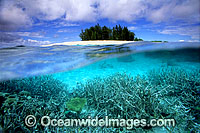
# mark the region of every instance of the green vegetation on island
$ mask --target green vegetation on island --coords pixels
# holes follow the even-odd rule
[[[160,41],[154,40],[156,41],[150,41],[153,42],[164,42],[165,43],[169,41]]]
[[[121,25],[117,25],[111,29],[105,26],[102,27],[98,24],[93,27],[93,26],[88,29],[82,30],[80,34],[81,35],[79,35],[82,40],[82,41],[91,40],[118,40],[135,41],[143,41],[143,40],[136,37],[135,38],[135,33],[128,30],[128,28],[124,26],[124,27],[119,26]]]

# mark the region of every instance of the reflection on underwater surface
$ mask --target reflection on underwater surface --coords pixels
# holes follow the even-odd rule
[[[85,54],[90,58],[97,57],[102,57],[106,56],[105,57],[109,55],[114,55],[121,54],[121,55],[125,53],[126,54],[128,54],[132,51],[129,47],[122,45],[117,46],[111,45],[108,46],[109,45],[107,45],[102,48],[98,48],[100,49],[93,50]]]
[[[111,46],[69,46],[60,46],[44,48],[24,48],[28,51],[23,51],[24,47],[19,49],[20,53],[12,49],[11,53],[16,53],[18,59],[13,59],[13,63],[3,62],[9,66],[9,72],[16,70],[20,72],[21,65],[24,63],[24,69],[22,66],[21,74],[29,70],[31,74],[36,73],[42,74],[43,72],[48,73],[52,71],[62,70],[67,67],[80,65],[82,67],[69,71],[40,76],[10,80],[0,82],[0,119],[0,124],[4,131],[21,132],[36,132],[38,131],[45,132],[55,131],[66,132],[128,132],[200,132],[200,52],[199,44],[188,48],[188,44],[182,49],[173,49],[169,43],[169,48],[160,50],[141,52],[142,48],[152,50],[153,45],[158,48],[160,44],[153,44],[146,46],[139,45],[136,47],[131,47],[128,44],[115,47]],[[35,126],[31,128],[27,127],[24,123],[26,115],[35,115],[38,121],[45,115],[49,115],[52,118],[66,118],[70,119],[75,118],[87,118],[89,115],[94,118],[97,116],[101,119],[108,115],[110,118],[141,119],[149,119],[172,118],[176,120],[176,127],[169,126],[163,127],[141,126],[130,129],[114,126],[114,128],[108,127],[44,127],[39,123]],[[1,54],[12,62],[12,57],[6,54],[6,50],[1,50]],[[89,65],[83,66],[81,65],[82,64],[93,63]],[[20,55],[31,55],[27,58]],[[50,66],[56,63],[60,66]],[[1,71],[8,69],[2,69],[1,67]],[[42,73],[38,72],[42,69]],[[46,67],[48,70],[44,71]],[[173,46],[177,47],[178,44]]]

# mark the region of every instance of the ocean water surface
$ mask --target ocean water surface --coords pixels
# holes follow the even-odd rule
[[[116,45],[91,46],[93,45],[82,46],[78,45],[74,46],[26,47],[22,46],[0,49],[0,85],[1,111],[0,116],[1,130],[15,132],[35,132],[39,131],[44,132],[56,131],[65,132],[157,132],[196,132],[200,131],[200,56],[200,43],[163,43],[141,42],[128,43],[130,44]],[[64,118],[73,119],[81,119],[90,116],[93,118],[97,117],[102,119],[109,115],[110,118],[137,119],[146,119],[148,123],[152,119],[175,119],[176,123],[175,126],[142,126],[140,125],[135,127],[128,124],[121,127],[118,125],[108,127],[104,126],[91,127],[69,126],[44,126],[39,123],[44,114],[56,119]],[[31,127],[27,126],[24,121],[28,115],[35,115],[37,123]]]

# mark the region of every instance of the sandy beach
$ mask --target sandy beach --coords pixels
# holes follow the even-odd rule
[[[133,42],[135,41],[118,41],[112,40],[106,41],[108,40],[102,41],[103,40],[99,41],[74,41],[70,42],[56,43],[44,45],[40,45],[43,47],[51,46],[58,45],[108,45],[113,44],[117,45],[129,43]]]

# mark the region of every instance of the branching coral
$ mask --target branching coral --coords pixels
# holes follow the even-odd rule
[[[138,76],[134,78],[126,74],[117,74],[103,79],[99,78],[89,81],[84,85],[80,84],[77,89],[74,93],[74,96],[84,97],[87,98],[88,106],[99,113],[94,114],[94,116],[104,117],[107,116],[112,116],[112,118],[135,118],[141,119],[143,118],[148,119],[155,118],[153,119],[164,118],[175,118],[177,121],[177,125],[175,129],[172,127],[166,127],[167,130],[172,131],[178,131],[180,132],[185,130],[190,131],[198,131],[199,125],[198,121],[199,117],[198,109],[200,101],[199,93],[200,75],[199,70],[195,70],[191,72],[184,71],[180,69],[173,69],[167,68],[161,70],[153,71],[147,76]]]
[[[48,127],[44,127],[38,122],[36,126],[32,128],[27,127],[24,122],[26,116],[30,115],[34,115],[38,121],[39,120],[42,119],[40,118],[47,115],[53,118],[57,118],[64,117],[64,112],[63,107],[64,109],[64,104],[67,98],[67,95],[64,96],[63,93],[67,93],[63,91],[61,95],[61,93],[56,95],[55,100],[51,99],[47,102],[42,99],[35,98],[31,98],[29,99],[30,96],[20,95],[15,95],[15,100],[10,100],[10,98],[6,97],[4,98],[6,99],[3,103],[0,110],[0,122],[2,127],[5,132],[33,132],[35,131],[56,130],[55,128],[50,126]],[[60,104],[56,104],[56,102],[58,103]]]
[[[87,99],[88,105],[99,112],[98,113],[94,115],[101,117],[110,116],[113,118],[119,118],[132,119],[136,118],[140,119],[161,118],[162,118],[162,114],[170,115],[167,113],[167,109],[160,103],[160,99],[158,99],[159,94],[155,94],[154,88],[145,77],[141,77],[139,76],[134,79],[130,76],[126,74],[119,74],[119,73],[104,79],[100,79],[98,78],[94,80],[88,82],[88,83],[84,85],[80,85],[78,89],[76,90],[74,94],[75,96],[86,97]]]
[[[191,131],[195,130],[194,127],[195,127],[200,130],[200,109],[199,111],[200,103],[200,70],[195,70],[187,71],[182,69],[174,68],[166,68],[164,69],[156,70],[152,71],[149,74],[149,79],[152,85],[158,86],[158,88],[162,88],[166,86],[168,86],[167,93],[163,94],[170,103],[175,101],[177,102],[172,105],[178,105],[182,111],[179,112],[179,115],[189,115],[188,117],[187,124],[187,128]],[[171,99],[177,99],[175,100],[169,100]],[[185,112],[183,110],[184,108]]]
[[[152,127],[144,127],[134,128],[130,131],[125,128],[89,127],[44,127],[39,124],[32,128],[27,128],[24,123],[25,117],[30,114],[35,115],[38,120],[43,116],[47,115],[54,118],[70,118],[70,113],[66,113],[66,109],[73,111],[78,111],[76,118],[86,118],[89,116],[103,118],[106,116],[113,118],[136,119],[134,118],[143,119],[174,118],[176,121],[176,127],[165,127],[166,131],[173,132],[194,131],[199,131],[200,125],[199,121],[200,85],[200,71],[198,70],[187,71],[179,69],[166,68],[159,70],[151,71],[148,75],[132,77],[130,75],[117,73],[106,78],[98,78],[91,80],[84,84],[80,84],[74,89],[73,96],[66,91],[64,86],[51,77],[37,77],[0,83],[2,90],[0,93],[1,104],[0,117],[0,124],[5,131],[18,132],[16,131],[27,132],[40,131],[45,132],[49,132],[53,131],[58,132],[142,132],[151,130],[156,131],[156,129]],[[77,106],[80,102],[82,106]],[[87,104],[85,104],[87,98]]]
[[[66,89],[66,85],[61,82],[60,81],[55,79],[50,75],[45,75],[47,76],[42,76],[26,78],[22,79],[12,80],[1,82],[0,81],[0,85],[1,91],[6,92],[13,92],[18,93],[22,91],[26,91],[30,93],[31,93],[32,96],[36,96],[46,100],[49,100],[50,98],[55,96],[60,92]]]
[[[0,112],[0,123],[2,127],[5,132],[9,131],[14,132],[26,132],[41,131],[45,131],[46,129],[40,125],[36,125],[35,127],[31,128],[26,127],[25,123],[24,122],[26,116],[29,115],[35,115],[38,120],[43,116],[48,115],[55,118],[64,116],[64,104],[70,97],[71,96],[67,93],[66,86],[66,85],[50,76],[42,76],[40,77],[34,77],[22,79],[7,81],[1,82],[0,85],[1,89],[0,96],[1,101]],[[50,129],[54,130],[56,129],[51,129],[54,127],[49,127]]]

